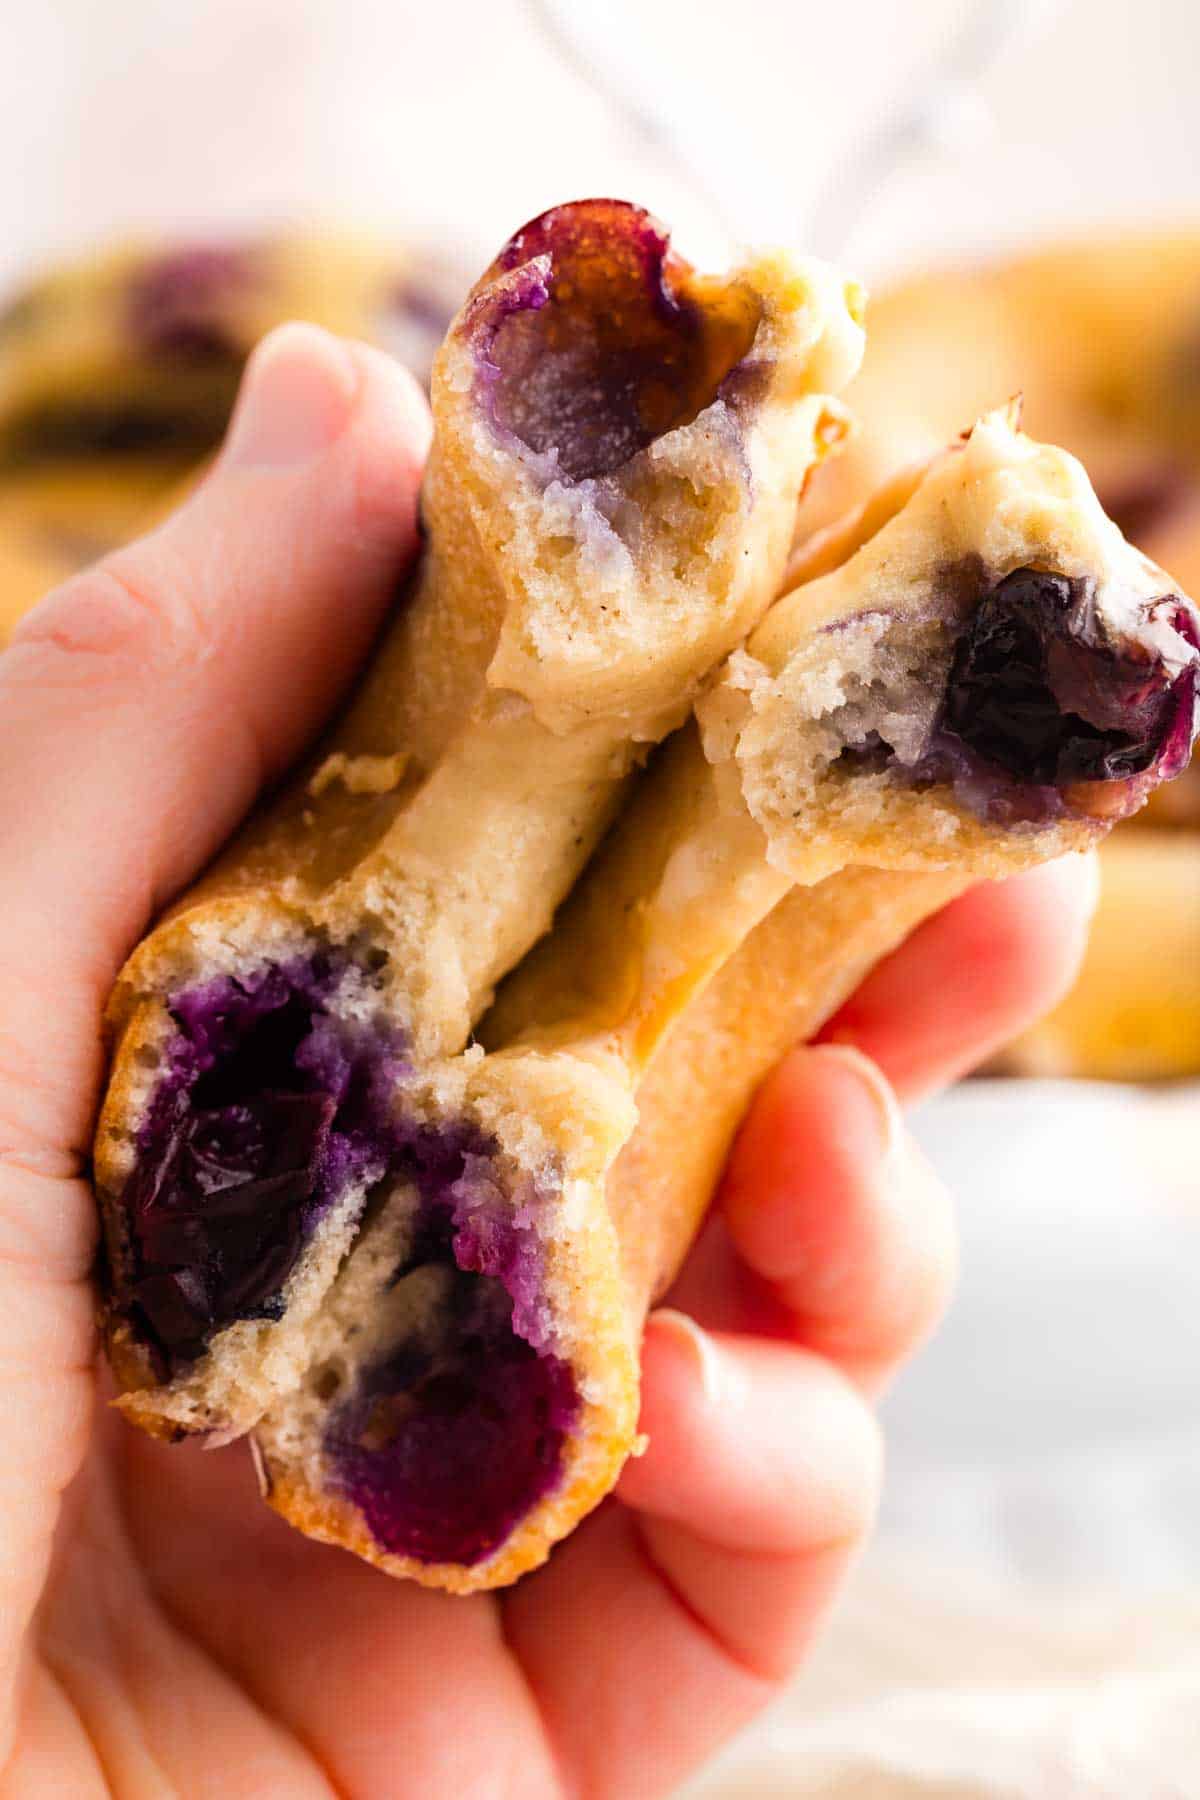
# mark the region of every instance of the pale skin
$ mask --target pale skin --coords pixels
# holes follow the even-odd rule
[[[643,1419],[650,1450],[545,1569],[504,1594],[459,1600],[392,1581],[343,1553],[307,1542],[259,1504],[245,1447],[213,1452],[151,1443],[108,1412],[92,1317],[96,1219],[84,1171],[104,1062],[100,1011],[119,965],[162,903],[185,884],[343,694],[415,548],[417,482],[429,429],[417,389],[381,355],[304,327],[284,327],[255,356],[226,448],[201,490],[157,532],[47,596],[0,659],[0,1435],[0,1794],[11,1796],[403,1796],[649,1796],[666,1793],[769,1700],[806,1654],[871,1525],[882,1473],[873,1400],[943,1310],[955,1265],[950,1203],[910,1140],[897,1105],[945,1084],[1055,1000],[1076,967],[1092,897],[1092,871],[1079,860],[971,893],[918,932],[863,988],[825,1035],[838,1044],[796,1049],[763,1087],[746,1119],[699,1246],[643,1343]]]

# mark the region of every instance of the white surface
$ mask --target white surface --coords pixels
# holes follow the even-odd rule
[[[1050,1800],[1192,1800],[1200,1786],[1200,1088],[1149,1092],[1080,1084],[982,1083],[964,1085],[918,1115],[918,1134],[959,1198],[964,1252],[960,1286],[945,1326],[900,1380],[885,1408],[890,1464],[881,1528],[827,1634],[794,1691],[694,1789],[707,1797],[964,1795]]]
[[[220,0],[55,0],[52,6],[0,0],[0,282],[33,259],[132,228],[207,228],[333,214],[465,243],[474,261],[545,204],[579,193],[611,191],[643,199],[675,224],[682,246],[705,254],[724,231],[795,238],[823,198],[824,250],[845,253],[868,275],[933,250],[953,252],[1097,220],[1195,212],[1200,126],[1191,90],[1200,30],[1193,0],[989,0],[1028,22],[985,79],[980,94],[945,117],[947,152],[918,158],[882,184],[858,226],[839,211],[863,144],[923,95],[925,72],[972,11],[966,0],[858,0],[854,6],[727,0],[557,0],[609,45],[646,109],[681,118],[693,160],[708,159],[704,182],[690,181],[558,57],[525,0]]]
[[[883,1410],[892,1460],[884,1525],[898,1541],[959,1552],[993,1573],[1064,1582],[1173,1579],[1200,1569],[1200,1092],[1151,1093],[1096,1084],[976,1083],[958,1088],[918,1118],[919,1134],[959,1201],[964,1257],[958,1294],[939,1336],[901,1380]]]

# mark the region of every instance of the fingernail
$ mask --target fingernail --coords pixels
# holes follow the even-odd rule
[[[875,1063],[851,1044],[828,1043],[811,1047],[805,1054],[837,1066],[851,1075],[865,1103],[860,1109],[865,1128],[871,1132],[879,1160],[887,1160],[902,1140],[903,1124],[898,1102],[891,1086]]]
[[[689,1364],[694,1374],[698,1376],[706,1400],[711,1403],[720,1398],[724,1383],[721,1357],[710,1336],[688,1315],[669,1307],[662,1307],[653,1312],[650,1321],[658,1336],[670,1344],[676,1353]]]
[[[348,351],[334,336],[316,327],[298,323],[284,326],[271,333],[252,355],[241,386],[225,454],[226,464],[238,467],[277,468],[301,465],[328,449],[340,435],[348,419],[358,386],[357,369]]]

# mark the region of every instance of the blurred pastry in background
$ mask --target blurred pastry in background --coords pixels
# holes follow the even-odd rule
[[[1200,233],[1122,235],[977,266],[925,272],[898,283],[871,300],[866,358],[849,396],[863,427],[842,455],[815,472],[800,508],[796,557],[800,566],[835,556],[846,517],[883,483],[903,484],[947,437],[1006,392],[1023,394],[1025,429],[1069,448],[1085,463],[1103,505],[1132,542],[1171,573],[1185,593],[1200,590]],[[1102,856],[1103,892],[1094,943],[1075,991],[1050,1020],[1009,1049],[1002,1062],[1009,1071],[1138,1080],[1200,1073],[1200,763],[1157,791],[1136,824],[1123,825]]]
[[[1020,1038],[997,1060],[996,1069],[1041,1076],[1085,1074],[1096,1079],[1139,1080],[1189,1076],[1200,1070],[1200,846],[1190,833],[1146,829],[1116,834],[1101,850],[1101,896],[1081,977],[1054,1013]]]
[[[456,304],[458,286],[449,270],[385,240],[325,231],[222,244],[182,244],[114,249],[56,270],[19,292],[0,312],[0,640],[23,611],[54,581],[134,534],[146,513],[220,442],[247,355],[267,330],[297,317],[382,345],[424,380]]]
[[[146,509],[147,497],[134,486],[116,485],[105,470],[81,467],[38,477],[0,478],[0,645],[20,616],[57,583],[123,538],[134,534]]]

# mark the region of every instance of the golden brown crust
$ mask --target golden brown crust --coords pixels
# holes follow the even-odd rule
[[[954,832],[922,832],[945,796],[926,788],[867,828],[843,812],[769,807],[747,770],[786,767],[812,694],[783,680],[828,624],[878,612],[879,582],[888,580],[890,612],[906,616],[906,560],[927,578],[970,552],[1003,573],[1030,560],[1088,576],[1100,589],[1117,563],[1122,582],[1156,579],[1125,561],[1070,459],[1027,445],[1001,420],[923,479],[894,519],[900,491],[883,497],[851,534],[824,544],[822,568],[861,544],[851,564],[780,604],[703,711],[705,736],[685,728],[655,763],[545,945],[526,959],[482,1029],[492,1054],[458,1059],[451,1029],[431,1035],[429,1119],[477,1118],[516,1174],[554,1166],[560,1197],[543,1218],[555,1351],[569,1362],[585,1402],[557,1489],[533,1506],[494,1555],[477,1565],[429,1564],[381,1550],[358,1509],[341,1495],[322,1435],[321,1355],[355,1313],[361,1282],[375,1267],[372,1235],[414,1203],[405,1191],[387,1197],[344,1265],[316,1327],[305,1382],[269,1411],[256,1431],[268,1502],[310,1534],[348,1547],[386,1570],[459,1593],[505,1584],[537,1564],[611,1486],[636,1441],[636,1347],[645,1310],[670,1282],[694,1234],[747,1098],[779,1054],[823,1024],[872,964],[969,881],[1039,860],[1077,842],[1076,821],[1022,834],[959,812]],[[436,881],[455,852],[443,836],[445,805],[420,818],[420,802],[447,769],[461,794],[482,792],[483,892],[495,889],[512,816],[487,779],[503,732],[516,733],[515,768],[533,768],[535,747],[582,745],[585,765],[614,690],[606,672],[578,662],[579,686],[564,703],[545,676],[555,659],[527,655],[548,615],[536,581],[498,606],[473,584],[505,497],[495,496],[457,540],[445,588],[473,571],[447,611],[453,623],[478,612],[488,642],[521,619],[503,656],[471,659],[434,609],[407,641],[405,668],[454,665],[409,739],[373,746],[330,743],[310,774],[305,804],[391,801],[378,790],[392,766],[408,834],[402,844],[334,832],[334,861],[370,877],[374,919],[388,900],[412,968],[445,969],[446,939],[433,936],[455,909]],[[248,944],[286,937],[297,917],[343,928],[323,904],[324,846],[297,868],[287,851],[289,825],[276,839],[267,831],[175,926],[209,915]],[[663,688],[651,683],[618,705],[625,732],[654,734],[669,714]],[[779,687],[780,708],[755,710],[753,758],[741,701],[747,660]],[[447,727],[463,668],[477,695],[478,746]],[[490,965],[452,952],[468,1014]],[[155,983],[176,953],[171,937],[145,947],[137,978]],[[489,690],[499,667],[531,706],[514,717]],[[280,898],[264,907],[258,882],[275,859]],[[125,996],[129,1032],[150,1031],[153,1021]],[[416,846],[423,856],[421,882],[400,881]],[[452,340],[441,369],[452,388],[458,348]],[[432,511],[451,460],[434,464]],[[787,891],[796,872],[825,880]],[[1104,816],[1085,823],[1088,838],[1106,829]]]
[[[702,1219],[741,1117],[759,1083],[787,1050],[813,1036],[881,958],[890,953],[924,919],[967,887],[972,877],[958,870],[923,874],[851,868],[812,887],[796,887],[770,912],[666,1035],[638,1085],[638,1126],[609,1173],[605,1193],[622,1244],[626,1282],[641,1309],[652,1305],[671,1283]]]
[[[461,1594],[507,1584],[545,1560],[551,1550],[608,1492],[637,1441],[639,1320],[630,1310],[621,1274],[620,1247],[603,1197],[605,1172],[634,1127],[635,1113],[618,1070],[517,1049],[505,1055],[458,1060],[442,1072],[444,1115],[458,1124],[469,1119],[498,1147],[493,1177],[514,1176],[513,1191],[519,1191],[521,1169],[542,1166],[549,1148],[558,1156],[569,1145],[570,1163],[542,1220],[543,1288],[551,1310],[550,1338],[555,1354],[569,1363],[583,1410],[566,1442],[561,1481],[521,1521],[494,1553],[476,1564],[433,1563],[391,1553],[374,1540],[359,1510],[339,1495],[336,1462],[322,1440],[329,1413],[321,1397],[321,1376],[331,1363],[361,1365],[377,1348],[370,1336],[372,1278],[394,1292],[391,1256],[377,1248],[389,1240],[389,1213],[410,1203],[403,1190],[390,1197],[366,1228],[343,1270],[315,1335],[303,1386],[267,1415],[254,1434],[268,1503],[302,1530],[350,1549],[387,1572]]]

